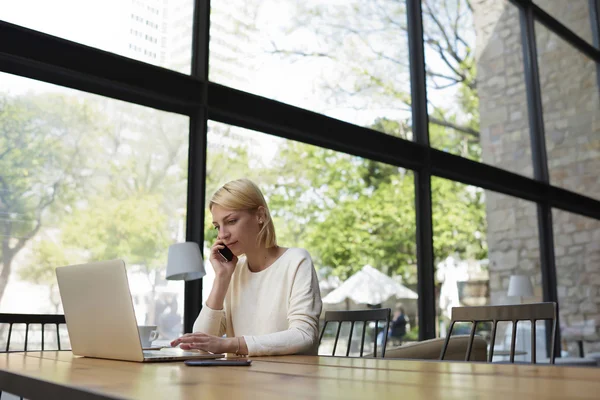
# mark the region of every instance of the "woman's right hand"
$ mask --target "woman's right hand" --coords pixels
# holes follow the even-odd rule
[[[238,260],[237,256],[234,255],[232,260],[228,262],[224,258],[219,252],[219,249],[225,248],[225,243],[221,239],[217,239],[211,248],[210,258],[209,258],[215,272],[216,277],[221,278],[230,279],[235,269]]]

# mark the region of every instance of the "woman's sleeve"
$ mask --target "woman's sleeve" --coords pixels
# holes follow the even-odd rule
[[[218,336],[224,336],[226,329],[226,318],[224,310],[214,310],[204,304],[193,326],[193,332],[198,332]]]
[[[322,304],[317,276],[309,254],[306,251],[299,264],[294,277],[288,302],[288,330],[260,336],[244,336],[250,356],[295,354],[299,353],[316,354],[319,335],[319,319],[322,308]]]

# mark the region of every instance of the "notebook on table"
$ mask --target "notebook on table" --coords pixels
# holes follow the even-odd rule
[[[144,362],[151,362],[196,359],[212,359],[224,357],[226,355],[183,350],[176,348],[156,350],[143,350],[140,339],[124,261],[120,260],[111,260],[56,268],[57,279],[73,354],[88,357]]]

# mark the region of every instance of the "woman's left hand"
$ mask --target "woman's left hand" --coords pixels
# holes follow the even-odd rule
[[[226,338],[200,333],[191,333],[183,335],[179,338],[172,341],[170,346],[174,347],[178,345],[182,350],[190,350],[194,349],[207,351],[213,353],[233,353],[236,349],[235,338]]]

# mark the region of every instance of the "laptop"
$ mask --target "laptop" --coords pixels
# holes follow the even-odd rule
[[[151,362],[196,359],[214,359],[224,357],[224,354],[201,353],[194,351],[185,351],[178,348],[170,348],[159,350],[143,350],[140,339],[124,261],[120,260],[112,260],[56,268],[57,279],[73,354],[88,357],[143,362]]]

